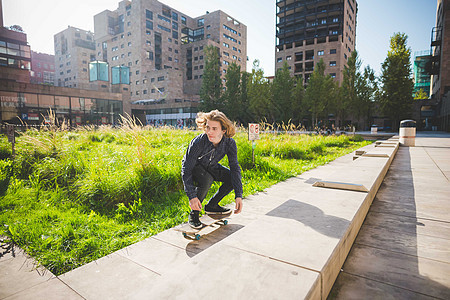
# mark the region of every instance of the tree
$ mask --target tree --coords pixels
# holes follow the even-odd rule
[[[280,122],[288,123],[292,118],[293,114],[292,110],[292,106],[293,92],[295,83],[295,79],[291,77],[288,67],[287,62],[284,62],[283,68],[277,71],[272,85],[272,100],[275,118],[276,118],[276,121]]]
[[[220,64],[219,57],[218,48],[211,45],[204,47],[205,65],[200,93],[201,103],[198,109],[205,111],[209,111],[215,109],[223,110],[223,104],[221,100],[222,86],[221,76],[220,71]]]
[[[247,92],[249,107],[253,117],[252,122],[264,120],[265,119],[271,122],[275,121],[272,110],[271,98],[270,89],[270,84],[264,76],[264,72],[259,66],[259,61],[255,60],[253,63],[252,73],[251,74],[248,81]]]
[[[330,75],[325,76],[325,64],[322,58],[317,64],[308,82],[304,97],[304,101],[305,105],[310,113],[312,118],[312,124],[317,127],[319,118],[328,118],[328,112],[332,111],[333,107],[333,100],[336,96],[336,84],[333,80]]]
[[[414,93],[414,98],[415,100],[428,99],[428,94],[422,89],[420,89],[420,90]]]
[[[363,117],[366,127],[369,128],[371,124],[373,105],[375,100],[375,96],[377,91],[377,86],[376,77],[373,69],[371,69],[369,65],[364,68],[364,73],[358,77],[356,84],[357,93],[357,97],[358,101],[354,111],[356,117],[360,118]]]
[[[305,115],[305,110],[303,109],[303,105],[305,90],[303,83],[303,77],[299,76],[297,79],[296,85],[293,92],[292,105],[292,110],[293,114],[292,118],[292,122],[296,123],[300,123]]]
[[[241,108],[240,82],[241,80],[240,66],[233,62],[228,68],[225,76],[226,82],[226,90],[223,96],[223,102],[225,106],[224,110],[228,117],[232,120],[236,120],[238,119]]]
[[[339,100],[337,102],[337,115],[340,120],[345,121],[349,113],[354,113],[359,111],[359,105],[357,91],[357,81],[359,81],[361,76],[360,71],[361,61],[359,60],[357,51],[353,51],[348,59],[347,63],[344,67],[343,74],[343,80],[342,82]]]
[[[241,98],[239,114],[238,119],[241,123],[245,125],[251,121],[253,117],[250,111],[249,112],[250,103],[249,105],[248,88],[248,84],[251,74],[247,73],[248,72],[243,72],[241,75],[240,96]]]
[[[407,35],[403,33],[396,33],[391,37],[390,44],[390,49],[385,60],[382,65],[382,73],[381,78],[382,88],[380,98],[380,107],[383,113],[393,121],[392,129],[397,131],[400,119],[409,118],[412,102],[413,83],[411,75],[412,74],[410,61],[411,49],[407,47]]]

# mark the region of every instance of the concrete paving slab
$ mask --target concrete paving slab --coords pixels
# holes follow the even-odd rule
[[[365,278],[360,276],[356,276],[345,272],[341,272],[331,292],[328,297],[329,300],[333,299],[338,300],[346,300],[375,299],[392,300],[429,299],[436,299],[436,298],[412,291],[394,286],[388,283],[383,283]]]
[[[170,269],[175,267],[194,256],[196,254],[187,250],[161,241],[151,237],[145,240],[120,250],[115,253],[144,267],[158,274],[162,274],[166,269]]]
[[[65,284],[55,277],[49,280],[22,291],[11,296],[6,298],[2,298],[0,299],[9,300],[17,299],[20,300],[36,300],[40,299],[45,300],[58,300],[62,299],[67,300],[79,300],[84,298],[82,297]]]
[[[443,263],[415,256],[407,255],[375,248],[362,246],[358,243],[358,238],[349,255],[351,258],[346,261],[343,267],[344,272],[380,282],[437,298],[446,299],[450,299],[450,283],[448,279],[450,276],[450,264]]]
[[[154,272],[118,254],[112,254],[90,263],[74,270],[59,276],[60,280],[69,286],[76,292],[86,299],[127,299],[134,293],[143,288],[149,288],[148,286],[144,286],[143,283],[150,284],[155,284],[156,280],[159,276]]]
[[[442,238],[446,239],[450,239],[450,223],[414,217],[410,217],[376,212],[371,209],[368,214],[364,222],[364,226],[369,226],[397,232],[404,232]]]
[[[14,254],[10,253],[6,254],[0,261],[0,299],[2,299],[11,296],[35,286],[48,281],[55,277],[52,273],[42,268],[37,268],[34,260],[27,257],[27,256],[21,249],[19,252],[17,247]]]
[[[383,228],[368,226],[363,226],[358,234],[357,243],[367,246],[384,249],[389,249],[389,251],[407,254],[413,256],[419,256],[423,258],[432,259],[450,264],[450,240],[437,237],[433,237],[425,235],[419,235],[415,233],[387,230]]]
[[[448,222],[450,219],[449,212],[443,209],[448,203],[448,197],[434,198],[432,202],[425,202],[431,198],[425,196],[421,202],[411,202],[410,200],[415,198],[410,198],[398,196],[391,200],[387,200],[376,198],[370,210],[381,213],[387,213],[395,215],[422,218]],[[415,196],[417,200],[420,197]]]
[[[151,291],[143,291],[134,295],[133,299],[307,299],[320,299],[320,275],[316,272],[304,269],[267,258],[263,256],[220,244],[216,244],[210,251],[204,252],[183,264],[169,274],[163,275],[156,286]]]

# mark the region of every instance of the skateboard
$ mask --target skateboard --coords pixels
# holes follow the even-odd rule
[[[188,236],[193,238],[198,241],[201,237],[201,231],[206,228],[213,225],[218,223],[222,223],[222,224],[227,226],[228,222],[227,218],[231,216],[232,212],[231,210],[229,213],[225,214],[208,214],[201,217],[200,218],[200,222],[202,223],[202,227],[197,229],[193,228],[187,223],[186,223],[179,227],[173,229],[182,233],[184,237],[188,237]]]

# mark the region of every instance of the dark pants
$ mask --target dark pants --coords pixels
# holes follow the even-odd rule
[[[227,195],[233,190],[231,179],[231,171],[227,168],[219,164],[217,167],[207,169],[200,165],[196,165],[193,170],[193,175],[194,183],[196,184],[197,196],[201,203],[203,202],[214,180],[216,181],[223,182],[219,189],[216,193],[209,201],[207,205],[211,207],[215,206]]]

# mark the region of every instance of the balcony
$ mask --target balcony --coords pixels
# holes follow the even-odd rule
[[[431,40],[431,47],[441,46],[442,36],[442,27],[435,27],[432,29]]]

